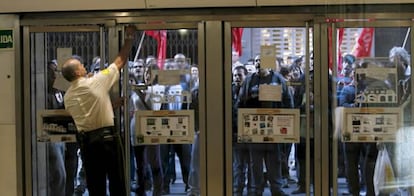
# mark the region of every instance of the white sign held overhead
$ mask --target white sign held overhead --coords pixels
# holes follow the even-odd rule
[[[266,68],[275,69],[276,67],[276,50],[274,45],[270,45],[268,46],[261,46],[260,61],[261,61],[260,66],[262,68]]]
[[[72,56],[72,48],[57,48],[57,54],[58,70],[62,70],[61,69],[65,61]]]

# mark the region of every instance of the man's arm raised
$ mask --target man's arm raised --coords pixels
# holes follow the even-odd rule
[[[131,25],[127,27],[126,26],[125,35],[125,39],[124,44],[121,49],[114,61],[114,63],[118,68],[120,70],[122,69],[128,60],[128,57],[130,53],[130,51],[132,47],[132,43],[135,39],[136,27]]]

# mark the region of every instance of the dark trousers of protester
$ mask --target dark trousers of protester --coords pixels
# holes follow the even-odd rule
[[[85,132],[80,132],[78,135],[78,140],[80,144],[82,161],[85,169],[87,186],[88,190],[90,196],[106,196],[106,189],[107,177],[109,182],[109,191],[111,196],[127,196],[124,169],[124,164],[123,149],[120,136],[116,132],[113,127],[108,127],[106,128],[101,128],[96,130]]]
[[[75,180],[77,172],[78,164],[78,159],[77,152],[78,148],[79,148],[77,143],[66,143],[65,146],[65,161],[66,181],[66,187],[65,185],[66,192],[66,196],[72,196],[74,193],[75,184]]]
[[[189,190],[187,194],[188,195],[200,195],[200,177],[199,173],[200,167],[200,137],[199,139],[200,134],[199,132],[195,132],[194,139],[192,146],[191,156],[190,169],[188,180]]]
[[[297,143],[295,147],[296,161],[296,165],[298,165],[297,170],[298,181],[297,185],[298,185],[300,189],[305,190],[306,180],[306,139],[303,137],[300,138],[300,143]],[[314,144],[314,140],[312,137],[310,140],[310,145],[309,143],[310,148],[309,153],[310,151],[310,171],[311,171],[313,171],[314,155],[313,156]],[[312,180],[313,176],[312,172],[311,173],[310,174]]]
[[[135,157],[137,168],[136,167],[137,173],[137,181],[138,185],[137,196],[145,196],[145,183],[150,177],[146,171],[146,166],[149,164],[152,177],[153,191],[153,196],[159,196],[162,194],[163,180],[163,175],[161,159],[160,150],[160,145],[141,145],[137,146],[134,146]]]
[[[292,148],[292,144],[290,143],[284,143],[280,145],[281,149],[281,160],[282,158],[281,164],[282,176],[286,182],[285,182],[286,184],[290,177],[289,168],[289,156]]]
[[[49,143],[47,144],[48,154],[47,177],[48,181],[48,196],[64,196],[65,194],[66,175],[64,163],[64,143]]]
[[[249,144],[250,155],[251,159],[250,168],[251,176],[252,178],[250,183],[252,187],[253,192],[248,192],[248,195],[262,195],[264,190],[263,160],[267,170],[268,178],[270,185],[270,190],[273,196],[285,195],[284,194],[281,188],[283,181],[281,174],[281,165],[280,148],[279,144],[262,144],[257,143],[253,144]]]
[[[132,184],[136,179],[135,180],[136,171],[136,167],[135,163],[136,165],[135,153],[134,146],[131,145],[130,148],[130,176],[131,178],[130,179]],[[133,189],[132,186],[131,189]],[[132,144],[132,141],[131,142]]]
[[[48,154],[49,158],[48,167],[48,195],[59,196],[72,195],[74,194],[75,182],[78,164],[78,155],[77,157],[78,143],[49,143],[48,146]]]
[[[243,194],[243,190],[246,185],[246,178],[250,180],[251,176],[249,170],[250,157],[248,144],[244,143],[234,143],[233,146],[233,195],[238,196],[244,195]],[[248,191],[248,192],[252,192],[251,188],[248,181],[247,187]]]
[[[346,171],[345,167],[347,160],[345,159],[344,144],[342,141],[338,141],[338,177],[346,177]]]
[[[164,193],[168,193],[170,192],[170,188],[169,186],[173,179],[173,170],[171,162],[174,162],[174,154],[172,154],[171,149],[171,145],[169,144],[161,144],[160,146],[161,152],[161,156],[162,168],[164,176],[163,183],[163,191]]]
[[[348,180],[348,184],[350,193],[354,196],[359,196],[361,191],[360,182],[360,176],[359,167],[363,170],[360,175],[365,175],[366,193],[367,196],[374,196],[373,176],[374,172],[375,164],[378,152],[376,145],[376,143],[345,143],[345,149],[347,161],[346,169]],[[360,156],[362,155],[364,161],[364,165],[360,165]]]
[[[169,190],[169,184],[171,180],[172,179],[167,176],[169,172],[170,173],[173,168],[170,168],[168,163],[169,163],[171,157],[174,161],[175,154],[173,153],[176,153],[179,159],[180,164],[181,168],[182,177],[183,181],[186,186],[185,189],[188,189],[188,178],[190,169],[191,153],[191,145],[189,144],[169,144],[167,145],[161,145],[161,150],[162,154],[164,174],[167,174],[164,178],[164,190],[168,192]]]

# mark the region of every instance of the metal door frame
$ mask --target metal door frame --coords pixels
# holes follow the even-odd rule
[[[231,27],[246,27],[250,28],[259,27],[293,27],[306,28],[306,50],[304,55],[306,56],[305,62],[306,66],[305,74],[309,76],[309,60],[310,54],[309,41],[309,30],[313,28],[313,42],[314,64],[319,64],[320,50],[321,46],[320,35],[320,25],[312,22],[313,16],[304,15],[301,17],[295,18],[291,21],[287,20],[278,20],[272,21],[260,19],[257,21],[236,21],[226,22],[224,26],[226,39],[225,40],[225,65],[230,65],[231,65],[232,48],[231,41]],[[321,150],[322,146],[317,144],[319,144],[317,135],[321,135],[320,129],[321,123],[315,123],[314,132],[315,145],[314,148],[314,182],[313,191],[314,195],[324,195],[326,191],[322,185],[322,164],[318,164],[316,160],[320,160],[321,154]],[[311,177],[310,172],[310,131],[309,122],[312,120],[316,121],[323,110],[315,110],[314,119],[310,119],[309,110],[307,108],[306,115],[306,128],[307,132],[306,139],[306,184],[305,184],[308,196],[310,192],[310,181]],[[232,176],[232,136],[231,131],[222,131],[225,133],[226,149],[225,158],[226,156],[226,176]],[[226,90],[225,94],[226,116],[226,122],[231,122],[232,114],[231,106],[232,104],[232,96],[230,90]],[[318,74],[321,68],[314,67],[314,95],[320,94],[320,74]],[[232,75],[231,70],[225,66],[224,67],[225,82],[226,86],[230,86],[232,80],[231,75]],[[232,184],[232,178],[226,178],[226,195],[233,195]],[[231,130],[232,126],[231,123],[225,123],[225,130]],[[306,91],[307,100],[309,100],[309,87]],[[321,102],[317,102],[315,98],[315,107],[321,104]],[[309,86],[310,84],[309,80],[306,80],[305,86]],[[305,105],[309,108],[309,101]]]
[[[22,119],[17,119],[18,123],[23,125],[23,130],[22,134],[23,142],[23,159],[25,160],[22,165],[24,169],[23,176],[24,178],[22,188],[23,186],[24,191],[21,191],[26,195],[33,195],[37,194],[33,188],[37,187],[37,182],[34,182],[33,178],[35,173],[36,167],[33,167],[33,163],[32,156],[33,151],[32,146],[33,146],[33,142],[37,142],[35,138],[33,138],[32,133],[32,125],[31,121],[36,118],[36,114],[32,114],[31,99],[32,101],[31,88],[31,80],[32,76],[31,63],[31,58],[32,52],[30,36],[31,33],[63,32],[100,32],[102,38],[103,36],[103,27],[95,25],[81,26],[31,26],[27,25],[23,27],[23,40],[22,44],[23,52],[23,67],[22,72],[23,78],[22,82],[23,90],[23,103],[24,107],[22,107]],[[101,46],[104,46],[103,39],[100,39]]]
[[[66,32],[89,31],[98,31],[103,32],[102,26],[108,27],[108,37],[109,59],[114,59],[118,53],[118,48],[120,47],[119,38],[123,36],[118,33],[124,32],[124,27],[128,24],[134,24],[138,30],[161,29],[172,29],[193,28],[198,30],[198,48],[200,83],[200,95],[199,99],[200,103],[200,146],[200,185],[202,195],[208,195],[207,190],[216,190],[212,194],[213,196],[218,189],[213,189],[207,188],[206,153],[207,149],[206,140],[206,120],[207,116],[206,111],[206,82],[205,36],[206,22],[197,21],[183,22],[171,22],[167,23],[161,22],[148,22],[158,17],[119,17],[113,16],[113,19],[91,18],[85,22],[85,19],[67,19],[66,17],[59,19],[24,19],[21,24],[23,31],[23,52],[24,56],[23,63],[25,65],[22,71],[24,78],[31,78],[30,65],[30,33],[35,32]],[[23,166],[25,169],[24,184],[25,194],[33,195],[33,189],[34,185],[32,173],[34,169],[32,165],[32,143],[30,127],[32,118],[30,104],[30,80],[23,81],[23,92],[24,98],[23,102],[26,107],[23,107],[23,119],[21,119],[24,129],[29,131],[23,131],[24,142],[23,159],[27,160]],[[210,175],[215,177],[220,176],[217,169],[211,169],[210,173],[216,172],[216,175]],[[219,162],[210,162],[213,168],[219,167]],[[114,87],[112,93],[119,93],[121,89]],[[216,180],[211,176],[210,184],[215,184]],[[119,111],[114,111],[118,120],[120,115]],[[129,167],[129,160],[125,162]],[[130,157],[127,151],[125,156]],[[210,157],[217,157],[215,154]],[[102,45],[103,39],[100,39]],[[129,124],[126,128],[129,129]],[[101,53],[104,52],[102,48]]]
[[[221,13],[215,15],[207,14],[199,15],[190,11],[188,16],[177,16],[181,11],[166,11],[161,13],[174,14],[170,17],[160,16],[140,14],[119,13],[104,15],[100,18],[87,13],[80,19],[64,13],[56,19],[56,13],[50,13],[31,18],[29,13],[19,21],[22,28],[22,79],[21,83],[23,95],[21,113],[22,119],[16,119],[16,124],[22,124],[22,164],[24,181],[22,186],[26,195],[32,195],[33,188],[32,179],[31,147],[32,143],[31,135],[30,80],[22,80],[31,77],[30,66],[30,33],[37,30],[52,32],[75,28],[84,29],[86,25],[101,25],[109,27],[109,59],[113,59],[118,52],[119,45],[118,32],[122,31],[123,25],[133,23],[140,29],[161,29],[170,28],[174,29],[195,27],[199,30],[198,42],[200,85],[200,137],[205,139],[200,139],[200,182],[202,195],[231,195],[231,179],[226,176],[231,176],[231,166],[228,160],[231,160],[231,135],[224,130],[231,130],[230,122],[231,116],[231,94],[223,85],[231,84],[230,71],[222,68],[231,64],[231,27],[243,25],[254,27],[269,25],[291,26],[293,21],[299,21],[303,25],[308,21],[313,30],[315,64],[321,66],[315,67],[314,85],[315,95],[315,150],[315,171],[314,192],[324,196],[330,194],[329,180],[321,181],[330,177],[329,170],[321,170],[330,166],[329,149],[328,127],[326,123],[330,116],[325,112],[329,109],[327,105],[328,99],[328,84],[322,81],[328,81],[328,76],[321,72],[328,69],[328,34],[327,30],[330,25],[326,22],[326,18],[375,18],[382,19],[381,24],[393,24],[389,20],[397,20],[403,18],[408,20],[408,26],[414,27],[410,19],[414,17],[414,13],[375,13],[371,10],[363,13],[341,13],[340,9],[335,11],[340,14],[332,14],[328,12],[308,14],[278,14],[266,9],[267,14],[258,13],[251,15],[242,14],[243,8],[228,15]],[[410,36],[411,46],[414,42],[414,36]],[[226,185],[225,190],[219,190]],[[410,107],[414,111],[414,104]],[[224,89],[215,89],[220,86]],[[413,54],[410,60],[414,60]],[[164,20],[168,22],[158,22]]]
[[[199,111],[200,151],[200,174],[200,190],[202,195],[207,195],[207,186],[206,182],[208,182],[206,174],[206,161],[207,159],[205,155],[207,150],[206,147],[206,125],[205,121],[206,117],[206,112],[201,112],[207,110],[205,105],[206,101],[206,78],[206,74],[205,46],[204,48],[205,40],[205,22],[156,22],[152,23],[142,19],[133,17],[126,19],[121,19],[117,20],[120,27],[124,27],[129,24],[136,25],[137,31],[154,30],[162,30],[166,29],[171,30],[177,30],[185,28],[192,29],[197,29],[198,37],[198,64],[200,84],[199,89]],[[130,127],[126,120],[124,121],[125,137],[125,141],[124,141],[127,146],[130,144]],[[123,84],[127,84],[128,72],[123,71]],[[129,148],[125,148],[126,154],[126,160],[130,159],[130,152]],[[129,176],[129,162],[127,160],[126,164],[127,165],[126,170],[127,176]],[[129,112],[126,110],[124,110],[125,119],[129,119]],[[127,92],[128,85],[123,85],[123,92]],[[124,102],[124,108],[128,108],[128,102]],[[130,184],[130,178],[127,178],[127,184]]]
[[[332,39],[332,48],[331,54],[335,57],[337,56],[337,52],[336,48],[337,44],[337,28],[349,28],[388,27],[406,27],[412,30],[414,27],[414,23],[410,17],[410,15],[378,15],[379,19],[377,20],[370,20],[362,18],[356,19],[355,18],[342,21],[335,22],[322,24],[325,28],[324,29],[332,28]],[[333,162],[332,163],[332,168],[338,168],[338,138],[333,136],[332,141],[332,154],[331,154]],[[337,178],[337,170],[333,169],[330,175],[332,180],[333,196],[339,195],[337,190],[338,185]],[[410,37],[408,41],[411,43],[411,52],[414,42],[414,37],[413,33],[410,33]],[[331,81],[333,86],[332,93],[336,96],[336,88],[335,81]],[[333,66],[337,69],[337,58],[333,58]],[[332,113],[333,117],[333,127],[335,127],[335,112]],[[337,106],[336,101],[333,101],[332,106],[334,110]],[[411,61],[412,63],[414,59],[414,55],[410,55]],[[328,63],[326,63],[325,70],[329,70]],[[334,76],[337,74],[337,70],[332,70]],[[414,104],[411,104],[411,111],[414,111]],[[327,91],[323,93],[327,96],[321,96],[324,97],[328,97],[328,93]],[[414,116],[411,116],[411,122],[414,122]],[[414,98],[412,95],[411,98],[411,103],[413,102]],[[413,79],[411,80],[411,87],[414,83]],[[326,48],[326,54],[328,54],[328,48]],[[328,89],[327,84],[325,88],[321,89]],[[328,35],[324,36],[327,40]],[[338,17],[338,14],[333,16]],[[387,16],[391,18],[392,19],[388,19]],[[399,17],[404,16],[403,19]],[[407,17],[404,21],[404,17]],[[329,81],[327,78],[325,81]],[[328,151],[324,153],[329,153]]]

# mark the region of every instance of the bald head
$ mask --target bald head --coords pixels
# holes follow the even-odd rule
[[[174,60],[185,60],[186,58],[184,54],[180,53],[179,53],[174,56]]]
[[[185,55],[181,53],[179,53],[175,55],[174,58],[174,62],[178,65],[179,69],[183,69],[188,68],[188,65],[187,64]]]
[[[71,82],[79,78],[79,77],[83,77],[86,75],[86,71],[83,65],[78,58],[74,57],[70,57],[63,65],[62,70],[62,74],[64,78],[70,82]]]

